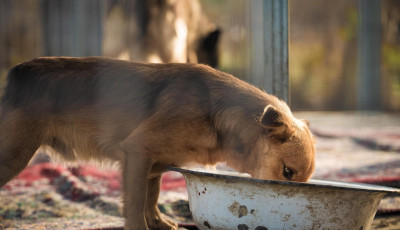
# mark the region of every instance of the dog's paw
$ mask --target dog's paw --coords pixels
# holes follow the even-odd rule
[[[150,217],[147,217],[147,224],[149,229],[152,230],[177,230],[178,226],[177,224],[165,218],[163,218],[159,215],[154,215]]]

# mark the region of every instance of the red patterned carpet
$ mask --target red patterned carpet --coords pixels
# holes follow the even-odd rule
[[[76,168],[68,168],[50,163],[38,163],[27,168],[17,177],[0,190],[0,229],[8,228],[25,229],[92,229],[118,227],[123,226],[123,220],[120,214],[121,203],[120,196],[120,176],[118,171],[114,170],[103,171],[91,166],[84,166]],[[177,221],[184,223],[190,218],[190,213],[186,199],[186,191],[184,179],[179,174],[170,172],[164,175],[160,204],[160,209],[166,214]]]

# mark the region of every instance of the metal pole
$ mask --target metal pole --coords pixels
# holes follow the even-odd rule
[[[252,49],[251,56],[251,72],[250,79],[251,83],[266,90],[264,81],[266,81],[265,72],[264,39],[263,4],[263,0],[253,0],[248,2],[251,4],[251,29],[252,33],[251,40]],[[272,94],[272,91],[268,92]]]
[[[263,14],[264,36],[264,59],[265,63],[264,74],[266,81],[264,81],[262,86],[266,91],[275,95],[289,104],[289,87],[288,64],[288,0],[263,0]]]
[[[359,0],[359,16],[358,45],[358,85],[357,99],[358,109],[363,110],[377,110],[381,109],[380,75],[381,47],[381,17],[380,13],[381,7],[381,0]]]

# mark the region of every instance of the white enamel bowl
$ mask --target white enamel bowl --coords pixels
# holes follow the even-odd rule
[[[238,230],[293,229],[320,229],[361,230],[369,229],[381,200],[386,195],[392,193],[400,193],[400,189],[372,185],[315,180],[305,183],[281,181],[264,180],[221,174],[170,167],[170,170],[179,172],[184,175],[188,191],[190,207],[194,221],[199,228],[204,230],[215,229]]]

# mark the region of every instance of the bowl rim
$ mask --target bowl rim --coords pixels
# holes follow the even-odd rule
[[[350,182],[333,181],[327,180],[321,180],[313,179],[308,182],[283,181],[277,180],[266,180],[248,177],[243,177],[231,175],[221,174],[217,174],[210,172],[199,171],[195,169],[190,169],[182,168],[174,166],[168,166],[167,170],[178,172],[184,174],[193,174],[193,175],[210,177],[222,179],[227,179],[238,182],[242,181],[246,182],[250,182],[260,184],[268,184],[296,186],[304,187],[325,188],[344,190],[358,191],[369,192],[381,192],[389,194],[400,194],[400,189],[389,187],[377,185],[360,183]]]

